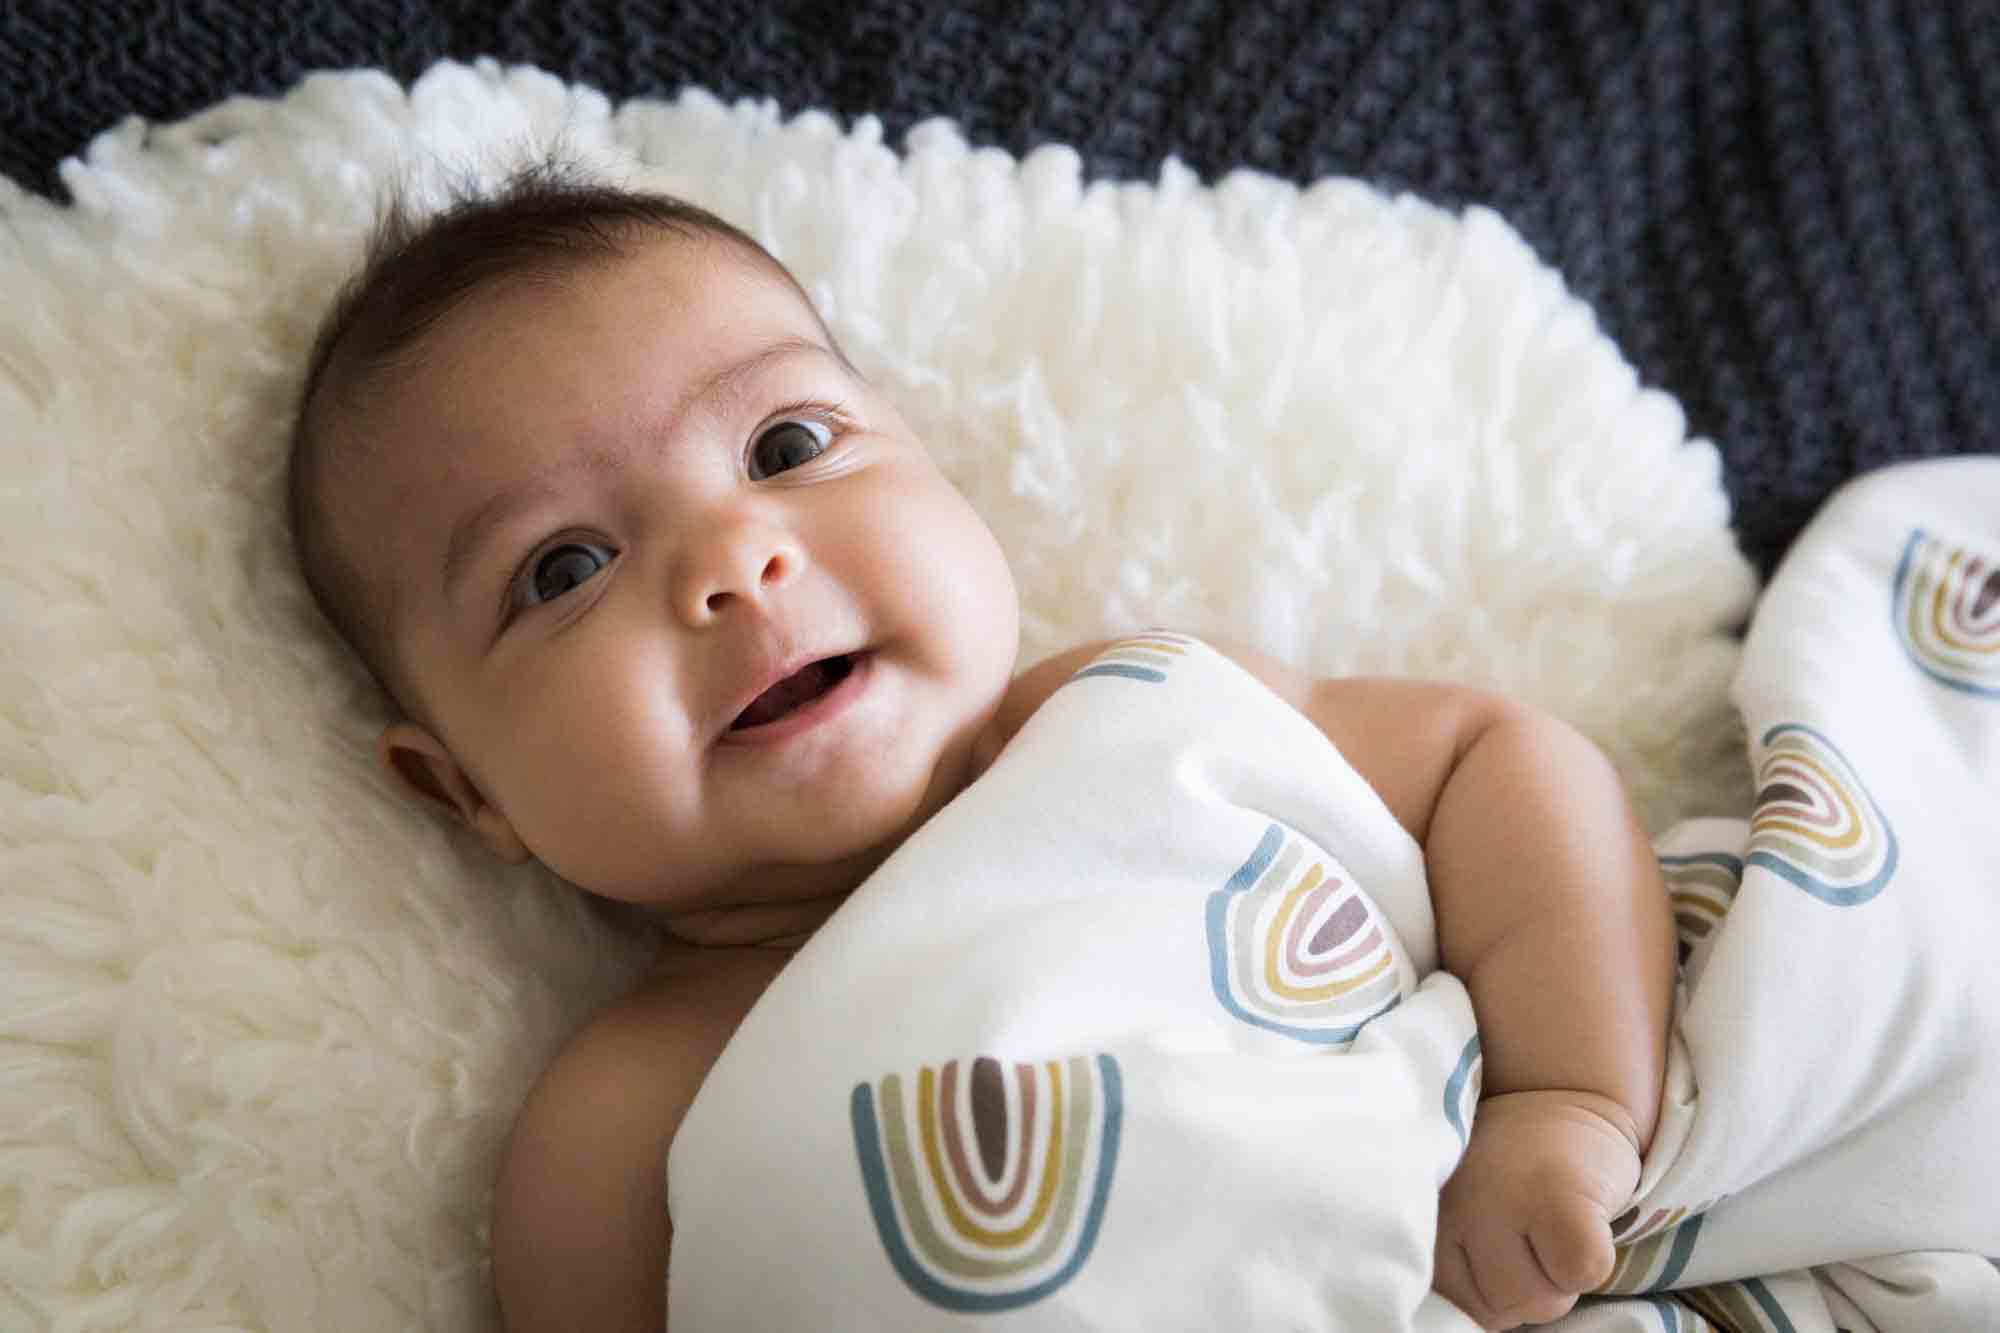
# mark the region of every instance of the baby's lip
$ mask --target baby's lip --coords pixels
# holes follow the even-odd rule
[[[852,650],[796,653],[774,660],[767,659],[767,664],[747,676],[745,685],[726,700],[721,710],[716,735],[717,741],[727,736],[743,713],[768,690],[815,663],[841,657],[856,658],[863,650]]]

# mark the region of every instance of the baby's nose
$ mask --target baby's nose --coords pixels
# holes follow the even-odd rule
[[[682,618],[692,626],[706,625],[727,613],[734,603],[756,604],[795,577],[803,567],[803,557],[797,542],[775,526],[754,520],[743,520],[716,530],[683,563],[684,576],[676,596]]]

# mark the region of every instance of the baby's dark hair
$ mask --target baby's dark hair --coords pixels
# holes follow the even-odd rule
[[[546,280],[627,255],[646,234],[722,241],[764,265],[794,288],[818,321],[818,313],[789,271],[753,238],[711,212],[669,195],[628,189],[593,180],[579,168],[554,156],[522,168],[489,193],[461,184],[443,209],[419,217],[398,188],[382,207],[362,264],[337,295],[318,329],[293,419],[288,458],[287,517],[297,563],[323,616],[361,660],[391,702],[407,716],[423,716],[389,642],[390,608],[379,590],[370,590],[355,559],[336,541],[328,496],[330,479],[370,443],[336,427],[361,411],[370,395],[405,367],[426,335],[475,293],[505,282]],[[847,361],[821,321],[828,348]]]

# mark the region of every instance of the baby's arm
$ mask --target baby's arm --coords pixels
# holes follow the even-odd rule
[[[1436,1286],[1489,1328],[1555,1318],[1608,1275],[1613,1261],[1609,1221],[1627,1202],[1653,1131],[1663,1078],[1675,959],[1669,903],[1654,854],[1610,762],[1584,737],[1547,714],[1486,692],[1423,682],[1373,679],[1311,680],[1253,651],[1230,653],[1320,726],[1424,848],[1444,965],[1464,982],[1475,1006],[1484,1054],[1483,1095],[1466,1157],[1441,1196]]]

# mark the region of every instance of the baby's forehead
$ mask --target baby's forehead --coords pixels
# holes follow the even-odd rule
[[[347,394],[343,479],[356,531],[395,510],[407,519],[439,492],[463,492],[467,473],[482,479],[475,492],[538,473],[541,481],[603,463],[591,450],[536,447],[537,429],[549,428],[566,441],[591,430],[623,428],[618,413],[601,408],[615,396],[651,394],[657,407],[722,371],[756,369],[789,358],[818,356],[853,374],[811,302],[777,261],[724,238],[646,237],[629,252],[560,272],[506,275],[469,292],[391,362],[378,366],[364,392]],[[575,339],[551,334],[553,329],[586,331]],[[730,325],[733,336],[719,341],[711,332]]]
[[[559,267],[494,275],[468,290],[386,369],[386,387],[423,392],[469,359],[478,365],[495,350],[494,334],[541,320],[553,303],[595,309],[618,330],[605,350],[616,355],[626,337],[639,337],[670,324],[701,339],[708,329],[740,322],[747,308],[764,311],[771,336],[806,333],[839,361],[846,363],[820,314],[796,279],[770,255],[720,235],[677,236],[652,229],[616,254],[590,257]],[[532,363],[514,369],[527,374],[561,367]],[[695,361],[706,347],[696,346],[686,361]]]

